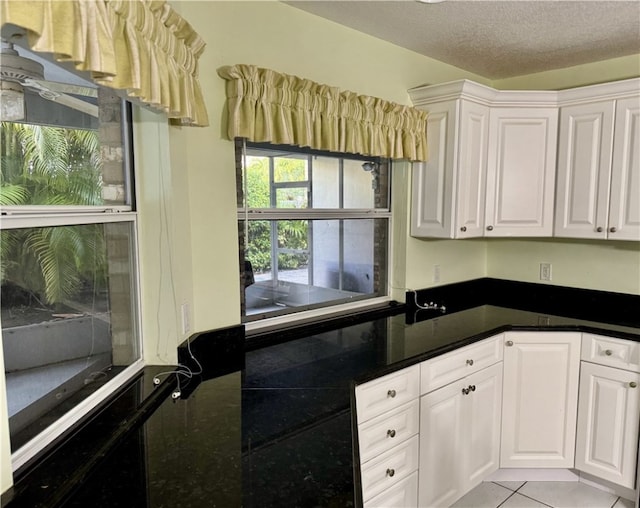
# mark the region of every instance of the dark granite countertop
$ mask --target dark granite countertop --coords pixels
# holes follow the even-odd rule
[[[482,305],[448,314],[443,314],[438,311],[413,310],[413,316],[398,315],[389,318],[390,333],[388,339],[386,362],[353,380],[355,385],[362,383],[398,369],[417,363],[488,337],[510,330],[533,331],[578,331],[621,338],[640,342],[640,327],[621,326],[615,324],[540,313],[489,305]]]
[[[123,507],[132,508],[279,507],[354,506],[354,484],[350,410],[354,385],[506,330],[574,330],[640,341],[636,295],[621,303],[629,305],[610,319],[586,320],[570,311],[565,316],[545,314],[543,306],[526,304],[530,310],[516,310],[506,306],[468,301],[463,305],[452,305],[452,296],[439,289],[436,295],[422,294],[420,298],[443,297],[449,312],[421,311],[408,304],[364,317],[351,316],[314,330],[313,326],[287,331],[285,343],[276,331],[272,345],[263,348],[271,339],[262,336],[260,347],[245,351],[244,327],[208,332],[194,338],[192,350],[204,367],[204,373],[183,387],[181,399],[170,398],[176,382],[171,375],[155,390],[150,379],[163,367],[146,367],[140,375],[63,442],[16,477],[16,486],[2,497],[4,507]],[[183,347],[180,363],[189,363]]]

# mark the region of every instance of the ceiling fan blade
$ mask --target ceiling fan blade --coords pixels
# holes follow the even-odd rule
[[[97,118],[98,116],[98,106],[91,103],[67,94],[55,91],[41,84],[40,80],[25,79],[22,84],[37,92],[42,98],[59,103]]]
[[[47,89],[53,92],[62,93],[92,97],[97,97],[97,88],[72,84],[36,79],[24,79],[26,85],[39,89],[37,90]]]
[[[98,106],[69,95],[62,93],[46,94],[40,93],[41,97],[61,104],[97,118],[99,109]]]

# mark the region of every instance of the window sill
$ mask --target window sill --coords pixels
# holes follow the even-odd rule
[[[297,314],[275,317],[245,324],[245,351],[256,349],[264,346],[295,339],[302,334],[317,333],[358,322],[362,319],[370,320],[378,314],[387,315],[405,312],[405,305],[387,297],[381,297],[373,299],[320,309],[301,312]]]

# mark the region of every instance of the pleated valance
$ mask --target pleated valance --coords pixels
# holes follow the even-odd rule
[[[230,139],[240,137],[256,142],[293,145],[328,151],[359,154],[417,161],[425,161],[427,155],[426,132],[426,112],[373,97],[365,96],[308,80],[249,65],[224,66],[217,71],[226,82],[228,117],[227,133]]]
[[[198,79],[198,59],[204,49],[204,42],[188,23],[163,0],[1,0],[2,24],[9,23],[26,30],[29,45],[34,51],[52,53],[56,61],[72,63],[77,70],[89,72],[94,82],[100,85],[125,91],[130,98],[161,111],[187,125],[208,125],[208,119]]]

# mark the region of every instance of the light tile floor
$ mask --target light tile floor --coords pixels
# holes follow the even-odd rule
[[[634,508],[634,503],[581,482],[508,482],[484,482],[457,501],[451,508],[550,508]]]

